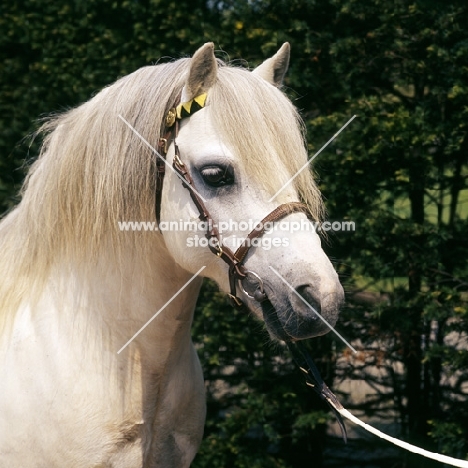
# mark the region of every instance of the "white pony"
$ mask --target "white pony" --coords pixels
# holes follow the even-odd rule
[[[197,272],[218,282],[221,289],[229,292],[228,266],[205,246],[189,247],[195,233],[184,230],[131,232],[119,230],[119,221],[155,221],[156,151],[169,107],[207,92],[205,107],[182,121],[176,141],[183,159],[214,220],[260,220],[280,204],[302,201],[316,219],[321,215],[321,198],[309,171],[303,170],[274,200],[270,200],[308,160],[297,112],[279,89],[289,61],[289,44],[251,73],[215,60],[212,44],[205,44],[192,58],[143,68],[107,87],[88,102],[49,121],[42,129],[46,135],[41,153],[28,174],[21,203],[0,223],[0,467],[11,468],[71,467],[76,468],[178,468],[190,466],[202,438],[205,411],[203,375],[191,338],[191,322],[202,277],[193,278]],[[262,279],[267,300],[259,303],[239,288],[239,296],[252,312],[264,320],[273,339],[296,340],[323,334],[329,329],[295,293],[299,293],[333,326],[343,297],[342,287],[314,232],[268,231],[261,239],[280,237],[280,246],[251,248],[243,264]],[[167,168],[163,187],[160,223],[197,220],[199,213],[176,173]],[[224,237],[224,244],[234,249],[234,240],[247,234],[234,226]],[[305,215],[295,211],[282,219],[286,221],[305,221]],[[118,352],[157,311],[157,317],[119,353]],[[174,144],[170,142],[166,161],[173,162]]]

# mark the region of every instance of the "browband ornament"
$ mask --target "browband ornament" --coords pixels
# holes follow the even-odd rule
[[[207,97],[207,93],[202,93],[191,100],[180,104],[176,107],[169,110],[166,116],[165,121],[166,127],[169,128],[173,126],[176,120],[181,120],[192,115],[199,110],[205,107]]]

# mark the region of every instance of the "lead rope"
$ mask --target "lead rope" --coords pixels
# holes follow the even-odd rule
[[[432,452],[413,445],[390,436],[362,421],[343,407],[337,398],[324,382],[319,372],[302,342],[293,343],[289,342],[287,345],[292,354],[294,359],[305,377],[307,385],[315,391],[322,399],[326,401],[334,413],[339,423],[343,438],[346,444],[347,438],[346,429],[344,425],[342,417],[346,418],[364,429],[380,438],[408,451],[439,462],[448,465],[463,468],[468,468],[468,461],[463,460]]]
[[[306,383],[315,393],[329,405],[335,416],[340,427],[343,439],[346,444],[347,441],[347,432],[342,418],[339,412],[343,407],[337,398],[324,382],[317,368],[313,362],[307,350],[302,342],[286,342],[287,345],[292,355],[294,360],[305,377]]]

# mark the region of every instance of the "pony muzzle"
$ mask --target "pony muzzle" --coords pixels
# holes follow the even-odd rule
[[[294,291],[290,291],[288,295],[288,301],[290,305],[284,313],[278,313],[278,318],[287,334],[293,338],[298,339],[304,339],[323,335],[329,332],[335,325],[338,319],[339,311],[344,300],[344,296],[341,289],[324,295],[310,284],[305,284],[296,287]]]

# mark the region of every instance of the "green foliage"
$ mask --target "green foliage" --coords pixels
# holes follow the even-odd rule
[[[440,452],[446,454],[455,454],[463,459],[464,439],[466,439],[466,432],[459,424],[448,422],[441,422],[436,420],[434,421],[429,421],[429,424],[432,428],[428,434],[437,441]]]
[[[389,2],[377,0],[364,3],[337,1],[336,23],[340,24],[329,52],[335,59],[334,76],[341,76],[345,99],[333,111],[307,122],[314,137],[310,147],[313,152],[352,115],[359,117],[318,162],[322,191],[327,198],[331,217],[353,219],[359,228],[352,236],[339,234],[334,239],[334,254],[340,257],[339,271],[347,277],[346,288],[356,291],[358,278],[366,277],[370,284],[392,277],[407,278],[405,283],[399,282],[375,300],[377,305],[354,303],[352,294],[343,318],[347,322],[346,336],[360,338],[365,365],[356,360],[347,368],[339,369],[340,377],[363,379],[380,387],[378,394],[365,408],[370,413],[380,410],[393,399],[399,409],[404,433],[418,443],[432,448],[429,432],[434,442],[441,432],[429,427],[428,419],[438,420],[440,427],[445,427],[447,440],[458,440],[458,445],[446,443],[443,448],[455,455],[468,452],[466,434],[457,433],[454,427],[466,427],[468,413],[464,410],[468,396],[462,389],[468,378],[466,370],[466,343],[467,323],[464,319],[467,301],[467,244],[468,220],[460,202],[467,197],[468,150],[467,101],[468,40],[463,24],[468,12],[467,7],[456,2]],[[377,378],[373,365],[385,371]],[[395,372],[401,364],[403,371]]]

